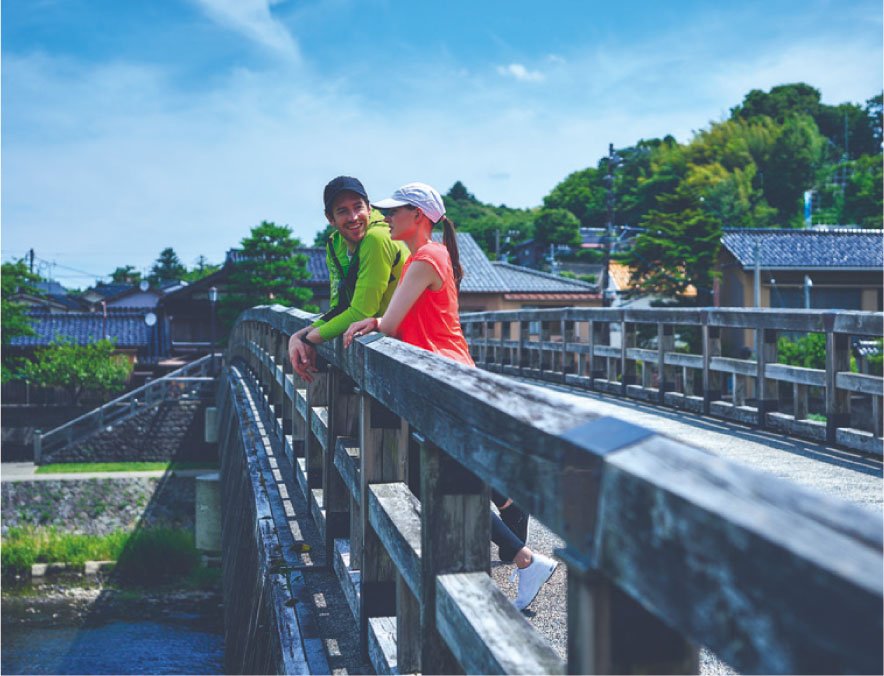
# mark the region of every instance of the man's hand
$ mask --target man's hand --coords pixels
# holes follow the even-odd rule
[[[294,371],[304,380],[309,383],[313,382],[314,378],[312,374],[316,372],[316,351],[314,346],[301,340],[301,336],[309,330],[309,326],[307,331],[300,331],[294,334],[290,338],[288,348],[289,355]]]

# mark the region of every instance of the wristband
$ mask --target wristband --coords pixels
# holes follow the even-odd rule
[[[317,343],[312,342],[309,338],[309,331],[303,335],[301,339],[304,342],[314,347],[318,346],[318,343]]]

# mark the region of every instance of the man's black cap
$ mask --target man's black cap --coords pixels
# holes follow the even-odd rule
[[[356,178],[345,176],[339,176],[331,181],[325,186],[324,193],[324,199],[325,211],[329,212],[335,199],[341,192],[348,191],[353,192],[361,196],[368,202],[369,200],[367,193],[361,182]]]

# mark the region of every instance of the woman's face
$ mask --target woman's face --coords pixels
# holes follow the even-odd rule
[[[390,226],[390,235],[392,240],[406,240],[411,238],[417,229],[419,212],[416,208],[407,206],[393,208],[385,211],[385,220]]]

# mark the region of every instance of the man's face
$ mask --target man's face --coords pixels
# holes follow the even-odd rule
[[[336,197],[331,207],[328,221],[339,231],[351,250],[364,238],[370,218],[370,210],[364,198],[353,192],[345,191]]]

